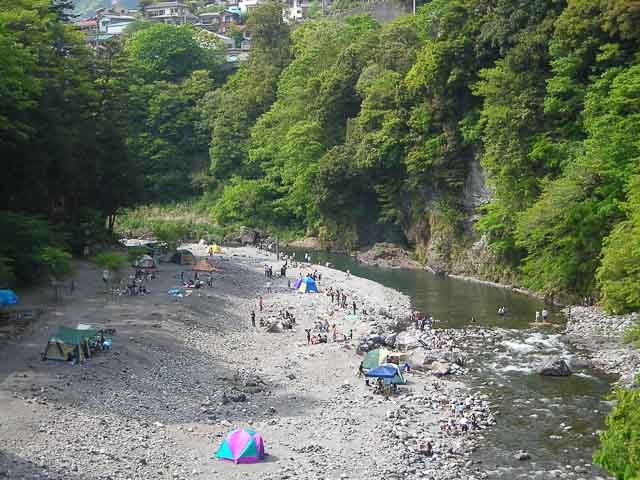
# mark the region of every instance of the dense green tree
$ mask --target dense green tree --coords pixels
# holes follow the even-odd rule
[[[134,64],[134,69],[147,81],[177,81],[185,79],[194,71],[209,68],[211,64],[211,59],[206,49],[199,45],[194,37],[195,29],[189,25],[177,26],[161,23],[152,26],[133,33],[126,43],[126,50]]]
[[[640,477],[640,390],[636,389],[631,390],[617,389],[615,396],[616,404],[613,411],[607,418],[607,430],[600,435],[601,447],[594,456],[595,461],[609,471],[618,480],[634,480]]]

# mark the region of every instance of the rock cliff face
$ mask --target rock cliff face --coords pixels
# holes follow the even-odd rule
[[[479,218],[479,208],[491,201],[491,192],[487,185],[482,167],[477,157],[470,157],[467,168],[468,173],[457,204],[457,208],[447,207],[445,201],[449,192],[438,191],[426,185],[422,193],[422,205],[419,209],[408,200],[404,206],[406,223],[392,240],[389,235],[390,227],[385,230],[379,226],[360,230],[359,237],[362,246],[380,242],[390,242],[414,248],[417,259],[424,265],[436,272],[469,276],[501,283],[512,283],[514,279],[512,273],[503,267],[489,249],[487,240],[476,231],[476,224]]]

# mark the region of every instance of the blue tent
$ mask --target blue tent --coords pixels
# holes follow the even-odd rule
[[[366,374],[367,377],[382,378],[384,383],[391,384],[404,384],[405,381],[397,365],[389,363],[385,363],[368,371]]]
[[[0,306],[14,305],[19,303],[19,299],[17,295],[11,290],[5,289],[0,289]]]
[[[307,277],[302,280],[302,281],[298,290],[299,291],[303,293],[318,293],[318,291],[315,280],[311,277]]]

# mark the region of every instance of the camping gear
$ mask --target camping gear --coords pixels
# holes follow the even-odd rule
[[[387,357],[389,362],[390,363],[394,363],[392,364],[399,365],[405,363],[410,354],[410,352],[390,352]]]
[[[184,265],[195,265],[196,261],[195,257],[191,251],[185,250],[177,250],[173,255],[170,260],[173,263]]]
[[[385,384],[402,384],[406,383],[398,366],[394,364],[388,363],[384,363],[373,369],[368,371],[365,375],[368,377],[378,378],[382,378]]]
[[[168,292],[169,295],[174,296],[184,296],[185,292],[185,289],[181,288],[171,288]]]
[[[43,360],[54,360],[65,361],[73,359],[79,362],[81,362],[90,357],[90,340],[97,335],[99,331],[92,329],[74,329],[61,326],[49,339],[46,347],[43,353]]]
[[[375,368],[381,364],[385,363],[387,361],[387,357],[390,351],[384,348],[380,348],[369,351],[366,355],[363,360],[363,369],[371,369]]]
[[[157,268],[156,263],[152,257],[148,255],[144,255],[141,257],[136,261],[134,266],[138,268],[138,269],[147,270],[152,270]]]
[[[222,253],[222,250],[219,245],[215,244],[213,244],[208,247],[207,251],[209,255],[218,254]]]
[[[19,303],[19,297],[12,290],[6,289],[0,289],[0,307],[3,306],[15,305]]]
[[[305,277],[301,282],[300,287],[299,285],[298,291],[304,293],[318,293],[318,291],[315,280],[312,279],[314,278],[309,277]]]
[[[227,461],[231,461],[237,464],[242,463],[256,463],[262,460],[265,455],[263,437],[258,433],[249,429],[237,429],[228,433],[215,454],[215,458]]]
[[[295,282],[293,286],[294,289],[297,290],[299,289],[302,284],[303,280],[303,277],[298,277]]]
[[[209,263],[207,260],[203,259],[204,260],[201,260],[195,265],[192,268],[193,271],[202,272],[214,272],[218,271],[218,269]]]

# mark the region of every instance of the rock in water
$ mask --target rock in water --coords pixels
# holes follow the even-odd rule
[[[538,374],[545,376],[570,376],[572,372],[570,367],[564,358],[558,358],[550,361],[542,365],[538,370]]]

